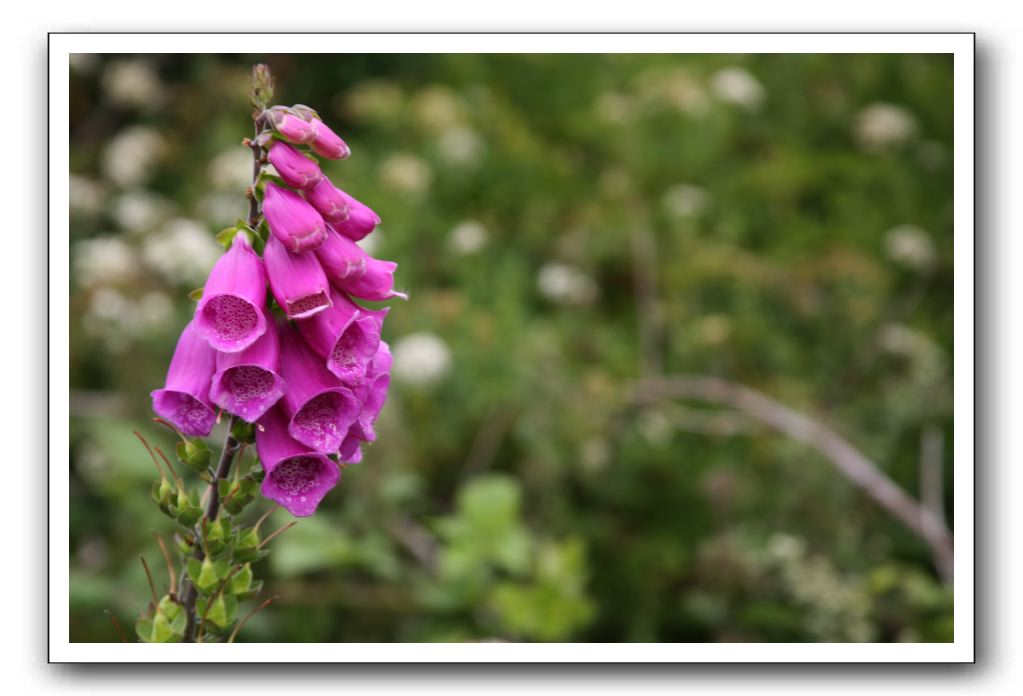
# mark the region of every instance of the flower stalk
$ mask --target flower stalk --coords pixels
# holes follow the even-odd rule
[[[267,555],[270,542],[296,523],[290,522],[263,538],[259,526],[279,506],[296,518],[311,516],[340,479],[342,466],[362,460],[362,444],[376,440],[372,425],[386,398],[390,372],[389,350],[380,336],[387,309],[365,309],[350,298],[385,299],[406,296],[393,290],[394,263],[369,257],[353,243],[371,232],[380,219],[370,209],[331,184],[321,172],[318,157],[339,160],[349,156],[348,145],[307,106],[271,106],[274,82],[267,66],[257,65],[252,71],[253,137],[242,142],[253,154],[248,217],[216,236],[226,252],[212,268],[205,287],[189,295],[198,302],[195,315],[178,341],[163,389],[152,391],[156,421],[174,430],[181,440],[176,449],[177,459],[206,483],[203,495],[190,491],[163,453],[140,437],[159,471],[150,496],[181,528],[173,543],[182,565],[179,576],[166,544],[157,536],[169,578],[167,594],[160,598],[147,564],[143,564],[154,598],[135,626],[143,642],[233,642],[245,620],[237,621],[239,602],[258,598],[263,584],[254,578],[251,565]],[[228,430],[215,465],[206,437],[226,413]],[[254,524],[246,524],[239,515],[259,496],[276,504]],[[256,459],[246,466],[240,454],[254,444]],[[152,450],[156,450],[172,476],[169,481]]]

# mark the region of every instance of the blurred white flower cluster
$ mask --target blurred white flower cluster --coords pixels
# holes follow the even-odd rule
[[[766,97],[766,90],[757,78],[746,69],[739,67],[729,67],[716,71],[711,77],[710,83],[712,91],[719,100],[736,105],[749,111],[755,111],[760,108]]]
[[[82,323],[85,330],[95,336],[103,339],[109,349],[114,352],[122,352],[130,347],[132,340],[163,328],[173,317],[173,304],[166,294],[157,291],[149,292],[138,298],[130,297],[112,287],[101,287],[91,294],[88,310],[83,317]]]
[[[132,126],[122,131],[114,137],[104,151],[102,166],[105,176],[118,185],[125,188],[138,186],[146,182],[165,149],[164,140],[158,132],[145,126]]]
[[[210,269],[223,252],[205,225],[197,221],[183,218],[176,218],[167,222],[157,233],[147,236],[143,245],[142,256],[148,266],[159,273],[170,283],[198,285],[204,281]]]
[[[920,227],[906,224],[897,226],[891,229],[885,234],[884,243],[885,253],[894,261],[912,270],[925,271],[934,267],[937,262],[937,251],[930,235]]]
[[[406,335],[396,340],[392,346],[393,363],[392,374],[398,380],[413,385],[427,385],[438,381],[448,373],[452,364],[451,352],[446,343],[438,335],[428,332],[419,332]]]
[[[479,251],[487,244],[487,230],[479,221],[467,220],[458,224],[450,233],[447,240],[448,246],[453,253],[462,256],[473,254]]]
[[[673,217],[684,218],[697,217],[706,211],[710,203],[710,196],[704,189],[690,184],[680,183],[668,189],[663,196],[662,203],[667,213]]]
[[[129,59],[110,63],[103,72],[102,81],[105,93],[115,104],[136,108],[157,106],[162,101],[163,87],[151,63],[143,59]]]
[[[864,150],[875,152],[891,149],[903,144],[916,134],[917,127],[916,120],[908,110],[896,105],[879,102],[867,106],[858,113],[855,119],[854,132],[857,141]]]
[[[598,290],[596,282],[582,270],[574,266],[560,263],[548,263],[541,268],[538,275],[537,283],[540,293],[549,300],[555,303],[565,305],[582,305],[591,303],[597,296]]]
[[[379,167],[379,175],[382,183],[389,188],[402,193],[420,195],[428,191],[433,179],[433,172],[429,165],[422,159],[414,155],[405,153],[397,153],[383,160]]]
[[[103,210],[106,203],[106,191],[102,184],[85,176],[71,174],[69,180],[69,209],[72,215],[77,214],[92,216],[100,214]]]

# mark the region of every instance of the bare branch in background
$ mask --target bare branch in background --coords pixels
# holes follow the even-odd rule
[[[920,497],[925,507],[930,510],[942,525],[946,525],[944,509],[943,466],[944,447],[941,429],[934,426],[929,426],[921,433],[920,476]]]
[[[930,548],[935,566],[945,582],[952,582],[954,557],[952,536],[943,520],[930,509],[912,497],[881,471],[877,465],[833,429],[823,423],[792,409],[760,392],[717,377],[676,375],[657,379],[640,380],[635,384],[631,400],[638,403],[647,403],[670,399],[694,399],[728,406],[743,412],[788,437],[814,448],[828,459],[840,473],[927,543]]]

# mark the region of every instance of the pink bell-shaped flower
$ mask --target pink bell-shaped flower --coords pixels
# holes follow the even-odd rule
[[[221,352],[235,352],[244,350],[266,331],[266,320],[263,310],[266,294],[266,280],[262,261],[250,246],[247,236],[243,233],[237,233],[230,249],[217,261],[210,273],[195,313],[195,331],[209,342],[212,347]]]
[[[216,363],[217,370],[213,377],[210,389],[210,398],[218,406],[248,422],[255,422],[284,395],[285,383],[279,373],[280,349],[276,325],[269,319],[267,329],[261,337],[245,350],[235,353],[218,353]]]
[[[294,319],[309,317],[331,306],[330,287],[327,277],[315,254],[309,252],[303,253],[291,253],[275,236],[269,236],[264,251],[264,261],[271,291],[274,298],[289,318]]]
[[[272,408],[260,419],[256,434],[256,450],[265,474],[261,489],[263,496],[281,505],[296,517],[305,517],[313,514],[324,497],[339,482],[340,474],[338,466],[322,453],[312,450],[293,439],[288,431],[288,419],[280,406]]]
[[[288,387],[281,402],[289,419],[288,430],[292,437],[316,451],[328,454],[336,453],[349,429],[360,413],[361,404],[350,389],[346,388],[338,377],[328,371],[320,358],[308,348],[298,333],[292,326],[282,325],[280,329],[281,345],[281,373]]]
[[[209,398],[210,382],[215,368],[216,354],[207,341],[197,334],[194,321],[187,324],[179,339],[169,366],[164,388],[152,391],[153,410],[161,417],[172,424],[185,435],[191,437],[209,435],[216,420],[216,413]]]

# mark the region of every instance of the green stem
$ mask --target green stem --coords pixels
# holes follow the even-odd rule
[[[241,444],[233,437],[232,433],[237,417],[232,415],[229,419],[227,425],[228,429],[218,466],[209,484],[207,507],[203,519],[212,522],[216,520],[219,513],[220,502],[219,493],[219,481],[228,477],[236,454]],[[196,609],[197,591],[194,585],[188,578],[185,571],[182,580],[184,588],[182,594],[182,603],[188,619],[185,635],[184,642],[195,642],[196,628]],[[195,530],[196,543],[194,557],[200,561],[204,560],[205,555],[200,541],[202,520]]]

